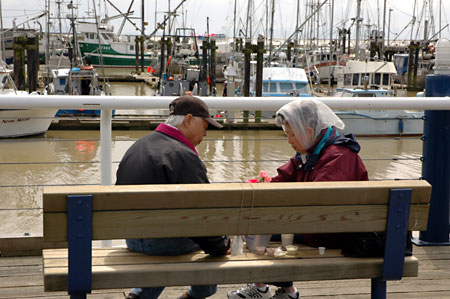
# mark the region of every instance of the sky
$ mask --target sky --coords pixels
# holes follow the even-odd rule
[[[424,20],[434,20],[430,36],[437,32],[440,16],[442,27],[450,22],[450,0],[389,0],[387,4],[386,21],[386,39],[388,35],[387,26],[390,22],[389,39],[423,39]],[[222,33],[233,37],[235,0],[187,0],[179,10],[174,27],[185,27],[194,28],[197,34],[214,33]],[[14,20],[17,25],[39,29],[42,25],[45,29],[45,17],[35,21],[26,21],[40,14],[45,10],[45,0],[0,0],[2,8],[3,28],[11,27]],[[325,0],[275,0],[274,29],[274,37],[285,38],[291,35],[295,30],[297,22],[297,2],[300,2],[300,16],[299,23],[301,24],[309,14],[311,6],[307,3],[321,3]],[[144,0],[144,18],[148,24],[145,30],[146,34],[153,32],[155,25],[155,17],[157,22],[161,22],[169,9],[173,10],[182,0]],[[356,18],[356,0],[334,0],[335,4],[333,27],[333,36],[337,37],[337,28],[349,28],[352,24],[352,18]],[[361,7],[361,16],[363,20],[363,34],[383,23],[383,0],[362,0]],[[269,35],[266,25],[266,4],[271,5],[272,0],[253,0],[253,10],[251,26],[253,36],[260,34]],[[103,0],[74,0],[73,2],[78,8],[78,16],[89,16],[88,11],[93,12],[93,3],[96,2],[96,13],[101,16],[106,14],[111,17],[118,13],[112,6]],[[319,21],[315,23],[314,28],[319,27],[319,35],[323,38],[330,38],[330,4],[332,0],[328,1],[321,9]],[[237,27],[243,35],[247,26],[247,0],[236,0],[237,22]],[[141,0],[135,0],[132,9],[134,13],[135,21],[141,28]],[[127,10],[131,0],[109,0],[123,12]],[[136,30],[128,21],[122,32],[126,34],[138,34]],[[58,17],[57,7],[54,0],[50,0],[52,18]],[[68,14],[67,4],[70,0],[60,0],[61,4],[63,17]],[[123,18],[110,20],[117,33]],[[413,18],[413,9],[416,1],[416,22],[413,30],[410,24]],[[450,25],[441,32],[442,37],[450,38]],[[69,27],[69,21],[65,18],[62,22],[63,31],[67,31]],[[431,3],[435,6],[431,9],[423,9],[425,3]],[[58,26],[53,26],[51,31],[58,30]],[[439,5],[442,1],[442,8],[439,15]],[[53,23],[57,25],[58,21],[54,19]],[[304,32],[309,31],[306,27]]]

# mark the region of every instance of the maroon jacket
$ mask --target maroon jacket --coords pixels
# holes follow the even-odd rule
[[[319,159],[311,171],[306,171],[303,169],[301,161],[294,158],[291,158],[289,162],[277,169],[278,175],[272,178],[272,182],[303,182],[326,181],[368,181],[368,173],[358,153],[347,147],[340,145],[333,144],[323,149]]]
[[[353,135],[340,136],[329,143],[332,143],[322,149],[318,155],[310,157],[304,165],[298,155],[290,159],[290,161],[277,169],[278,175],[272,178],[272,182],[306,182],[329,181],[368,181],[368,173],[361,159],[358,154],[360,147]],[[307,245],[315,247],[324,246],[328,248],[343,248],[345,244],[343,244],[345,238],[343,234],[335,233],[329,233],[327,234],[302,234],[303,239]],[[308,152],[314,152],[315,144]]]

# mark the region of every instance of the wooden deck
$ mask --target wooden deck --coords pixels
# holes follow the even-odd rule
[[[420,260],[419,277],[415,278],[406,278],[399,282],[388,282],[388,298],[450,298],[450,246],[437,246],[435,247],[414,247],[414,255]],[[0,298],[68,298],[67,293],[45,293],[43,290],[42,263],[40,255],[31,257],[0,257]],[[343,280],[341,281],[302,282],[294,284],[301,291],[302,299],[309,298],[343,298],[348,299],[370,298],[370,280]],[[92,294],[87,298],[124,298],[123,293],[129,290],[110,290]],[[160,298],[176,298],[185,291],[187,287],[170,287],[165,290]],[[231,290],[242,287],[244,285],[220,285],[217,293],[211,299],[226,298],[226,293]]]

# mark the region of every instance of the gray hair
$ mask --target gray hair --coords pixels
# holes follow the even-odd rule
[[[177,127],[182,124],[186,115],[170,115],[166,121],[164,122],[167,124],[172,126]],[[200,118],[202,117],[192,116],[196,119]]]
[[[170,115],[165,122],[167,124],[172,126],[177,127],[183,123],[185,116],[186,115]]]

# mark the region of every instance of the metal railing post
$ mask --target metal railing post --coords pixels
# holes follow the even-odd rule
[[[112,151],[111,147],[112,141],[112,109],[101,109],[100,137],[101,163],[101,185],[112,185]],[[112,247],[112,240],[104,240],[100,243],[102,247]]]

